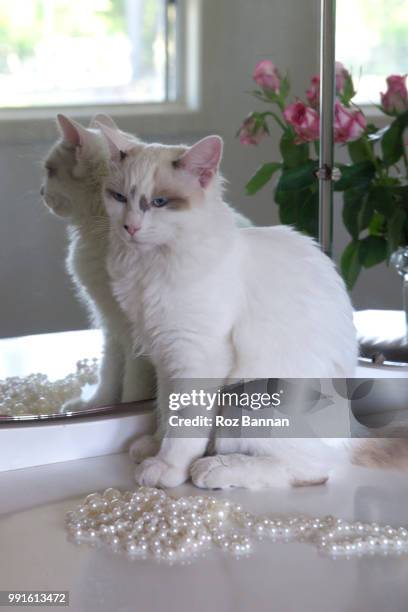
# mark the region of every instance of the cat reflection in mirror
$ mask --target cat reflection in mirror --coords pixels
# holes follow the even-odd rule
[[[158,391],[159,432],[154,455],[142,460],[145,449],[141,443],[136,479],[138,483],[150,486],[178,486],[190,477],[199,487],[222,488],[232,486],[254,487],[288,484],[316,484],[327,480],[332,451],[322,440],[221,438],[215,440],[215,454],[207,457],[208,436],[184,439],[171,436],[167,427],[169,394],[182,390],[181,379],[212,379],[216,380],[266,378],[349,377],[353,375],[357,358],[357,345],[351,304],[344,285],[331,260],[323,254],[313,240],[285,226],[238,229],[229,207],[224,203],[219,168],[223,145],[220,136],[209,136],[191,147],[136,143],[124,153],[111,137],[111,131],[101,125],[110,149],[109,175],[104,179],[103,195],[111,226],[107,265],[114,294],[130,322],[134,346],[151,357],[157,373]]]
[[[155,395],[155,376],[150,361],[142,356],[135,356],[130,337],[130,327],[125,314],[113,296],[106,269],[109,221],[102,199],[102,182],[107,175],[110,150],[96,125],[96,120],[109,131],[110,137],[123,153],[136,142],[138,138],[120,131],[112,119],[105,115],[96,115],[89,128],[85,128],[76,122],[62,115],[58,115],[57,121],[61,137],[50,151],[44,164],[45,176],[41,191],[44,202],[52,212],[67,221],[69,229],[69,245],[67,261],[67,268],[80,299],[85,304],[94,326],[102,329],[104,337],[104,352],[100,370],[98,387],[93,397],[86,402],[77,397],[63,405],[62,411],[80,410],[89,407],[107,405],[150,398]],[[242,226],[250,225],[250,221],[235,211],[234,220]],[[150,439],[147,437],[147,445],[150,450]],[[138,441],[138,453],[142,444]]]
[[[62,115],[58,115],[57,121],[61,137],[48,154],[44,164],[45,176],[41,191],[44,202],[51,211],[68,222],[69,247],[66,265],[79,297],[86,307],[93,325],[103,330],[104,342],[104,351],[99,374],[99,383],[94,396],[85,402],[79,398],[72,399],[62,407],[62,411],[72,411],[92,407],[151,398],[155,393],[155,381],[154,370],[150,362],[142,356],[135,357],[132,350],[129,325],[125,315],[112,294],[106,269],[106,258],[108,242],[108,220],[102,200],[102,182],[106,176],[108,168],[109,152],[105,140],[95,126],[95,120],[88,129]],[[111,137],[124,150],[138,139],[121,132],[109,117],[99,114],[95,119],[111,127]]]

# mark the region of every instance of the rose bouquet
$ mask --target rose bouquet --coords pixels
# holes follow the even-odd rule
[[[336,143],[347,147],[350,163],[337,165],[342,176],[333,189],[343,193],[343,220],[351,238],[341,257],[341,269],[348,288],[352,288],[361,270],[389,260],[391,255],[398,247],[408,245],[408,166],[407,151],[404,141],[404,131],[408,124],[408,94],[405,76],[392,75],[387,78],[387,91],[381,94],[381,111],[390,117],[391,123],[381,130],[367,121],[362,111],[352,102],[355,92],[352,76],[339,61],[336,65],[336,99],[334,113],[334,138]],[[270,181],[275,174],[280,174],[274,190],[274,199],[279,208],[279,215],[282,223],[293,225],[299,230],[317,238],[318,228],[318,183],[315,173],[318,167],[320,79],[315,75],[306,94],[306,102],[299,99],[288,104],[289,79],[282,75],[271,61],[263,60],[257,64],[253,77],[259,88],[251,92],[255,98],[269,105],[269,110],[252,112],[244,121],[238,133],[241,144],[256,145],[269,134],[269,121],[275,121],[282,131],[280,142],[281,161],[264,163],[246,185],[247,195],[253,195]]]

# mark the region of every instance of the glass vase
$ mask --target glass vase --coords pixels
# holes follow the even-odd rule
[[[408,246],[401,247],[391,255],[391,262],[399,274],[402,278],[403,309],[405,313],[406,328],[408,334]]]

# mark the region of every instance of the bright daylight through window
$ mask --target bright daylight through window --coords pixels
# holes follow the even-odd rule
[[[121,104],[141,102],[165,102],[175,98],[176,31],[176,0],[0,0],[0,107],[6,108],[98,104]]]
[[[337,29],[336,52],[337,59],[352,71],[354,82],[358,93],[353,101],[362,104],[380,104],[380,92],[386,90],[385,78],[391,74],[405,75],[407,69],[408,47],[408,10],[406,0],[340,0],[337,4]]]

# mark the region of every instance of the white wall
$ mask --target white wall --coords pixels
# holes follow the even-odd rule
[[[217,132],[225,138],[224,173],[229,181],[228,200],[259,224],[277,223],[277,209],[273,201],[271,188],[266,188],[255,197],[249,198],[244,195],[244,184],[259,164],[269,159],[277,159],[276,133],[258,148],[241,146],[235,138],[235,133],[243,117],[255,106],[262,107],[262,103],[256,103],[245,92],[251,88],[251,73],[256,62],[266,56],[289,72],[294,91],[302,95],[310,75],[318,70],[318,46],[319,0],[308,0],[203,0],[201,24],[202,105],[198,113],[191,114],[122,117],[117,120],[124,129],[137,132],[143,138],[168,142],[191,142],[202,135]],[[87,321],[83,308],[77,303],[64,270],[65,236],[64,223],[45,212],[38,195],[41,179],[39,163],[57,134],[52,121],[3,122],[0,117],[0,337],[87,327]],[[371,305],[393,307],[399,305],[398,280],[389,272],[376,269],[371,273],[367,273],[355,291],[355,303],[361,307]],[[336,224],[336,251],[347,240],[338,218]]]

